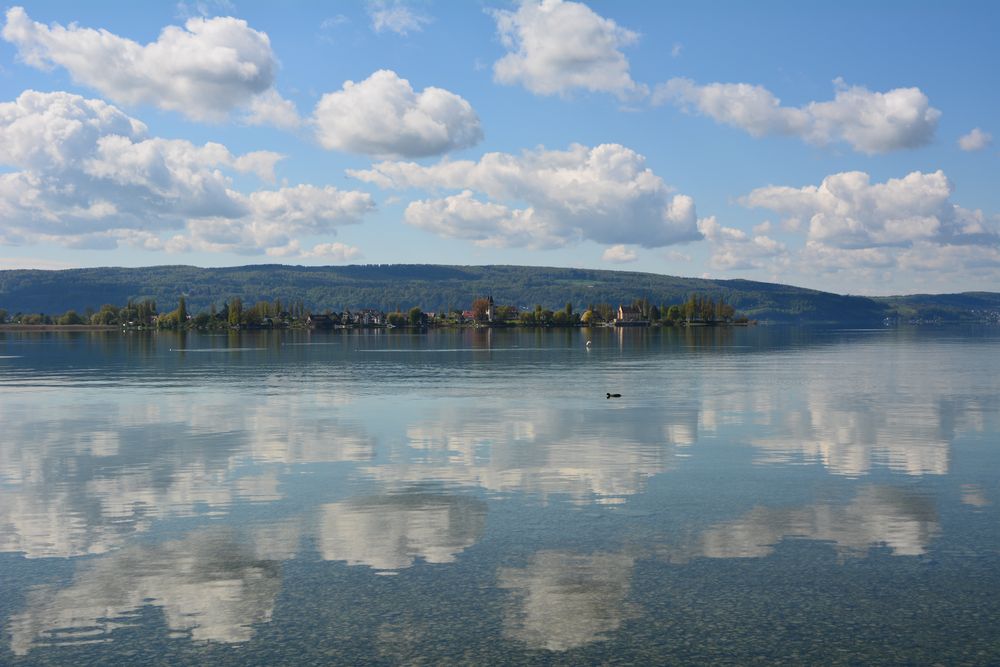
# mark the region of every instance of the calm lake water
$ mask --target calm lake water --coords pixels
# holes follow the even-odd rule
[[[733,330],[611,330],[258,333],[227,335],[0,333],[0,664],[356,664],[821,663],[1000,664],[1000,329],[811,330],[759,327]]]

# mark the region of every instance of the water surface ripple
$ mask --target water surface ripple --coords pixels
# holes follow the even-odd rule
[[[993,329],[817,330],[761,327],[744,329],[245,332],[230,335],[0,332],[0,664],[588,664],[599,663],[1000,664],[1000,523],[996,482],[1000,461],[1000,331]]]

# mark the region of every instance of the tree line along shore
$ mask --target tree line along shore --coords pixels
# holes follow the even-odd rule
[[[496,326],[665,326],[746,324],[749,320],[741,316],[720,296],[692,294],[683,303],[658,305],[640,298],[627,304],[589,304],[580,310],[568,301],[562,308],[554,309],[537,304],[533,307],[496,304],[491,296],[474,299],[468,309],[448,308],[439,312],[428,312],[418,306],[387,312],[372,308],[340,311],[328,310],[314,312],[298,300],[259,301],[249,306],[236,297],[196,313],[189,312],[185,298],[180,296],[175,309],[163,312],[153,299],[130,301],[122,306],[106,304],[97,309],[89,308],[82,312],[72,309],[58,315],[39,313],[9,313],[0,307],[0,326],[7,329],[132,330],[163,329],[203,330],[292,328],[417,327]]]

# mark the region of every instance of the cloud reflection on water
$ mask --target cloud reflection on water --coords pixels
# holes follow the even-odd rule
[[[806,393],[805,406],[778,414],[767,436],[753,438],[752,444],[760,451],[756,460],[759,464],[783,464],[791,462],[796,457],[820,463],[835,475],[863,476],[878,465],[913,476],[947,474],[949,467],[950,442],[954,435],[943,430],[953,415],[942,416],[941,410],[928,406],[911,406],[905,415],[874,405],[844,405],[818,387],[810,387]]]
[[[148,531],[155,520],[225,514],[239,502],[274,502],[284,497],[277,467],[260,469],[260,465],[368,461],[375,453],[375,442],[358,423],[313,413],[329,406],[310,402],[308,410],[292,395],[255,396],[251,401],[235,402],[208,395],[195,400],[188,394],[162,394],[156,401],[133,405],[126,395],[118,403],[70,400],[46,410],[16,401],[0,401],[0,422],[6,426],[0,448],[0,551],[22,553],[28,557],[67,557],[98,554],[123,546],[131,536]]]
[[[786,465],[805,461],[822,464],[831,474],[859,477],[881,467],[911,476],[942,475],[949,473],[952,443],[961,436],[1000,428],[998,404],[994,392],[965,385],[962,370],[952,367],[956,357],[931,346],[924,352],[908,352],[919,357],[883,358],[891,352],[901,354],[897,349],[864,345],[850,355],[838,348],[815,353],[815,363],[796,366],[793,386],[752,392],[767,395],[767,405],[747,406],[748,421],[756,425],[750,442],[757,451],[755,462],[762,465]],[[702,404],[702,411],[713,409],[708,400]]]
[[[737,519],[711,525],[680,544],[656,544],[614,552],[586,554],[563,551],[538,551],[524,567],[500,567],[497,576],[497,587],[509,592],[504,614],[504,635],[531,648],[560,652],[606,639],[629,618],[641,615],[643,610],[628,602],[635,562],[651,556],[681,566],[697,558],[719,559],[764,558],[772,554],[777,544],[786,539],[801,538],[828,544],[841,558],[863,557],[874,547],[886,547],[892,556],[920,556],[941,530],[935,505],[928,496],[891,486],[866,486],[848,503],[821,502],[793,508],[757,506]]]
[[[562,494],[578,504],[613,501],[641,492],[648,478],[677,466],[680,449],[695,441],[697,430],[697,412],[679,410],[652,419],[640,409],[600,410],[590,407],[567,408],[525,407],[521,400],[508,403],[497,401],[489,411],[466,410],[461,407],[434,412],[406,429],[406,452],[399,453],[391,463],[366,468],[366,473],[389,488],[421,482],[442,482],[458,486],[479,487],[495,493],[523,493],[544,498]]]
[[[533,555],[526,566],[501,568],[498,574],[498,587],[508,592],[509,598],[504,613],[504,634],[507,638],[524,643],[530,648],[564,651],[606,638],[616,631],[636,611],[626,602],[631,586],[634,558],[622,553],[577,554],[561,551],[542,551]]]
[[[357,498],[342,502],[323,505],[318,508],[317,547],[323,560],[344,561],[349,565],[366,565],[380,571],[393,571],[410,567],[418,557],[429,563],[452,563],[457,554],[476,543],[482,536],[486,522],[487,505],[484,501],[467,497],[417,492]]]
[[[192,392],[182,387],[145,394],[110,385],[100,391],[69,387],[64,395],[25,387],[0,402],[6,437],[0,442],[0,551],[21,553],[28,558],[96,556],[80,563],[69,585],[45,584],[28,592],[25,609],[7,623],[14,650],[21,653],[40,643],[105,640],[147,605],[162,607],[170,631],[209,642],[241,642],[253,636],[252,625],[269,621],[280,584],[280,562],[302,555],[301,544],[311,544],[321,559],[397,574],[422,562],[451,564],[483,539],[492,501],[515,496],[533,510],[564,501],[573,509],[598,504],[625,504],[646,491],[653,477],[682,467],[721,443],[728,453],[752,451],[755,465],[776,466],[816,462],[832,475],[863,477],[881,468],[910,477],[948,474],[953,443],[965,434],[997,431],[995,399],[965,395],[938,365],[924,371],[937,379],[930,385],[919,371],[897,367],[890,378],[872,361],[870,370],[838,375],[830,371],[842,357],[821,349],[794,371],[795,385],[775,383],[761,371],[793,362],[770,358],[712,358],[711,381],[680,383],[645,358],[608,364],[607,381],[639,377],[624,401],[594,400],[592,388],[548,381],[491,396],[433,385],[416,408],[386,410],[378,387],[354,398],[337,382],[326,379],[305,398],[284,372],[260,376],[260,390],[211,387]],[[612,636],[637,611],[627,602],[635,563],[651,556],[681,564],[694,559],[765,558],[787,537],[826,542],[843,558],[863,556],[880,546],[894,556],[924,555],[941,530],[936,507],[928,497],[893,485],[858,485],[852,497],[789,507],[757,504],[736,518],[703,525],[694,513],[684,519],[691,538],[670,545],[668,538],[625,550],[594,537],[599,552],[577,553],[557,546],[539,549],[525,564],[498,568],[497,585],[504,595],[503,634],[531,648],[564,651]],[[179,539],[136,545],[133,538],[166,519],[231,521],[235,509],[253,514],[265,506],[283,518],[242,531],[195,528]],[[339,463],[341,486],[301,491],[294,482],[308,479],[305,466]],[[960,501],[979,510],[991,502],[981,485],[963,484]],[[489,382],[494,367],[477,361],[478,381]]]
[[[866,486],[847,504],[821,502],[797,508],[756,507],[737,519],[713,525],[702,533],[696,550],[707,558],[732,558],[763,557],[772,553],[776,544],[786,538],[795,537],[830,543],[843,556],[863,556],[873,546],[886,546],[895,556],[914,556],[924,554],[929,544],[941,532],[936,509],[931,500],[924,495],[889,486]]]
[[[198,640],[230,643],[247,641],[253,636],[253,624],[270,622],[276,597],[281,587],[280,558],[288,553],[258,554],[232,531],[195,530],[182,538],[154,545],[133,545],[80,565],[69,586],[45,585],[33,588],[28,592],[26,609],[12,617],[7,625],[14,654],[24,655],[35,645],[84,643],[110,640],[114,630],[136,624],[136,614],[144,607],[151,605],[161,608],[168,631]]]

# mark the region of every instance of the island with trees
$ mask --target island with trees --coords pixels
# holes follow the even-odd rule
[[[170,326],[178,309],[177,326],[190,321],[195,328],[305,326],[307,314],[316,326],[413,326],[419,321],[482,323],[487,304],[475,305],[476,298],[495,299],[491,324],[555,326],[583,321],[588,310],[593,324],[632,318],[652,324],[722,322],[741,316],[767,323],[878,326],[882,324],[1000,322],[1000,294],[993,292],[875,297],[844,295],[776,283],[682,277],[648,273],[571,268],[511,266],[385,265],[320,266],[256,265],[237,267],[203,268],[189,266],[119,267],[55,270],[0,270],[0,307],[5,325],[81,327],[154,326]],[[705,312],[710,301],[715,312],[720,302],[735,309],[733,314]],[[612,316],[619,306],[630,309],[626,317]]]
[[[320,329],[349,328],[507,327],[649,326],[708,326],[749,324],[749,319],[737,315],[735,309],[720,297],[693,294],[681,304],[653,304],[647,299],[638,299],[628,304],[592,303],[581,309],[568,302],[561,308],[553,309],[542,306],[496,305],[492,296],[475,298],[466,310],[425,311],[419,305],[386,313],[376,309],[313,312],[300,301],[259,301],[246,307],[240,298],[235,297],[196,313],[189,312],[185,296],[178,297],[176,309],[161,311],[153,299],[130,301],[123,305],[104,304],[99,309],[87,308],[82,314],[73,309],[59,315],[47,315],[43,313],[9,313],[0,308],[0,326],[11,328],[58,327],[136,330],[167,329],[201,330],[307,328]]]

